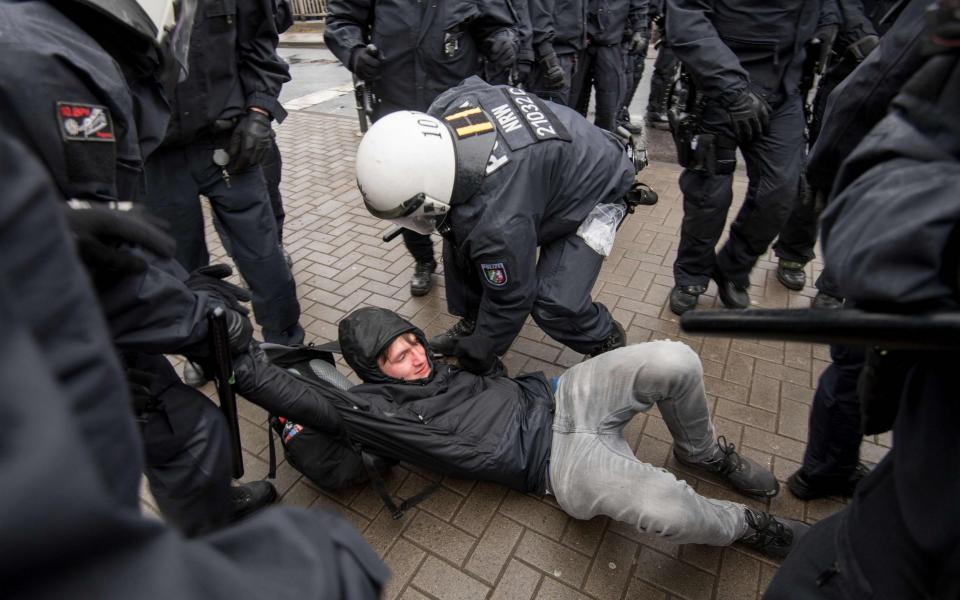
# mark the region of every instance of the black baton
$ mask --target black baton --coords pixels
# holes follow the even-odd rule
[[[210,349],[214,364],[214,381],[217,389],[220,407],[227,421],[228,434],[233,465],[232,475],[235,480],[242,477],[244,473],[236,398],[233,388],[234,377],[227,330],[226,315],[224,307],[216,307],[208,316]]]

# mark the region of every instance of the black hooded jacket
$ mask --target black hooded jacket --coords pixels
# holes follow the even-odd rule
[[[235,366],[238,389],[244,396],[272,412],[384,458],[403,461],[444,474],[499,483],[522,492],[543,492],[552,438],[554,403],[548,380],[539,372],[512,378],[501,376],[479,376],[446,364],[432,363],[430,378],[410,382],[390,378],[380,370],[376,358],[402,333],[413,332],[425,347],[427,342],[423,332],[390,310],[370,307],[355,311],[340,322],[339,337],[342,354],[364,383],[344,392],[324,383],[308,383],[253,357],[240,358]]]

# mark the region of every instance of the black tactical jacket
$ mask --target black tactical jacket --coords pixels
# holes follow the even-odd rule
[[[247,356],[236,363],[238,388],[244,396],[274,413],[326,434],[348,447],[359,445],[363,450],[387,459],[404,461],[444,474],[499,483],[522,492],[544,492],[551,444],[554,402],[548,382],[540,372],[512,378],[501,376],[479,376],[446,364],[434,363],[430,378],[411,382],[389,378],[380,371],[376,357],[400,334],[411,331],[426,345],[424,333],[391,311],[379,308],[359,309],[340,322],[339,335],[342,354],[364,383],[345,392],[324,383],[307,383],[278,368]]]
[[[485,41],[500,30],[508,29],[519,39],[515,14],[505,0],[493,0],[482,2],[459,0],[420,3],[395,0],[330,0],[324,38],[328,47],[346,66],[352,67],[351,58],[354,51],[370,43],[376,45],[385,61],[383,76],[372,83],[372,89],[383,105],[381,113],[402,109],[425,111],[435,97],[462,80],[481,71],[481,55]]]

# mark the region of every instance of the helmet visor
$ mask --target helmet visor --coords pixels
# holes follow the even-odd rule
[[[379,209],[372,205],[364,194],[364,202],[368,210],[372,215],[382,219],[389,220],[401,227],[412,230],[425,235],[432,233],[448,211],[448,205],[431,198],[422,192],[389,209]]]

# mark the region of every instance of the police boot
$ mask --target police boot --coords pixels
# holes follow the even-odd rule
[[[184,362],[182,379],[186,385],[196,388],[204,386],[209,379],[204,372],[201,366],[197,363],[188,360]]]
[[[235,521],[243,518],[258,510],[274,503],[278,494],[271,482],[260,480],[244,484],[230,487],[231,503],[231,513],[230,520]]]
[[[798,291],[802,289],[806,282],[806,276],[804,270],[804,264],[800,262],[781,259],[780,258],[776,272],[776,276],[779,282],[787,288],[791,290]]]
[[[461,318],[458,322],[448,329],[445,333],[435,336],[428,341],[429,345],[435,354],[447,356],[453,356],[456,349],[456,342],[457,338],[464,337],[472,334],[476,325],[475,319]]]
[[[661,129],[665,129],[669,128],[669,121],[667,115],[667,107],[669,91],[669,87],[661,85],[656,85],[651,87],[650,99],[646,111],[645,119],[648,126]]]
[[[852,496],[858,484],[871,470],[861,461],[847,478],[835,479],[812,479],[804,473],[801,467],[787,479],[787,487],[795,497],[804,501],[832,496]]]
[[[706,291],[706,285],[681,286],[677,285],[671,290],[670,297],[670,309],[674,314],[681,315],[686,312],[693,309],[697,306],[699,295]]]
[[[779,484],[772,472],[751,459],[743,456],[735,450],[735,445],[727,442],[724,436],[720,436],[717,441],[714,456],[704,461],[692,462],[683,458],[674,450],[674,456],[681,464],[703,470],[716,475],[727,482],[738,492],[755,497],[767,498],[775,496],[780,490]]]
[[[817,309],[839,309],[843,307],[844,300],[842,298],[831,295],[821,291],[818,291],[811,304],[811,307]]]
[[[797,521],[774,516],[767,513],[745,508],[745,515],[748,528],[746,533],[737,541],[742,545],[755,550],[771,558],[784,559],[811,527],[807,524]]]
[[[745,309],[750,307],[750,299],[746,288],[742,288],[727,278],[719,271],[719,270],[714,273],[713,278],[716,282],[718,286],[718,294],[722,303],[726,308],[735,309]]]
[[[415,270],[410,283],[410,293],[414,296],[422,296],[427,294],[432,288],[432,275],[436,269],[437,263],[432,259],[429,261],[418,261],[415,266]]]
[[[614,319],[612,322],[612,330],[607,337],[594,351],[588,354],[591,358],[618,348],[626,346],[626,334],[622,325]]]

